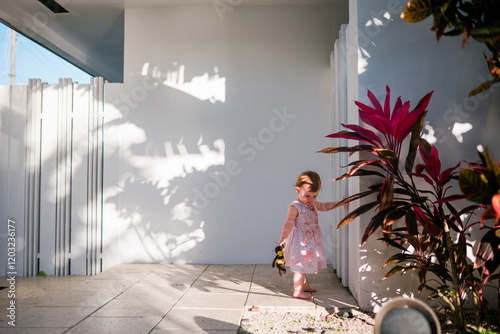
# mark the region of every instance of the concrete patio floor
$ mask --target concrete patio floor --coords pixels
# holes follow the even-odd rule
[[[185,265],[163,264],[122,264],[109,269],[95,276],[37,277],[15,277],[15,282],[3,276],[0,281],[0,308],[0,333],[38,333],[95,333],[237,333],[242,318],[254,305],[263,310],[306,312],[316,316],[325,316],[340,309],[357,309],[357,302],[343,285],[330,267],[307,277],[309,284],[318,290],[314,295],[314,300],[293,299],[292,272],[281,278],[277,270],[269,265]]]

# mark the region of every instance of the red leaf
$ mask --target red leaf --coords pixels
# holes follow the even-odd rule
[[[391,118],[390,101],[390,90],[388,86],[386,86],[386,95],[384,107],[384,114],[385,118],[389,119]]]
[[[396,101],[394,108],[393,107],[392,118],[396,117],[395,116],[395,114],[397,114],[402,106],[402,102],[401,97],[398,97],[398,99]]]
[[[419,116],[412,113],[408,113],[410,105],[409,102],[405,102],[400,109],[395,118],[393,114],[393,118],[392,122],[393,126],[396,130],[395,137],[398,142],[402,142],[411,131],[413,125],[418,117]]]
[[[365,123],[371,126],[380,132],[384,134],[388,134],[392,135],[392,126],[388,120],[384,118],[380,115],[374,114],[370,115],[360,111],[359,114],[361,120]]]
[[[499,245],[500,238],[496,234],[497,229],[491,229],[487,232],[486,232],[479,244],[476,256],[474,267],[475,268],[481,267],[484,263],[492,259],[499,250],[500,244]]]
[[[415,206],[414,205],[413,209],[419,222],[423,225],[421,226],[427,226],[431,235],[436,235],[437,233],[436,229],[432,223],[430,223],[427,217],[424,213],[419,207]]]
[[[373,93],[369,90],[368,91],[367,95],[378,114],[383,115],[383,110],[381,105]]]
[[[430,101],[431,97],[433,93],[433,91],[431,91],[431,92],[425,95],[418,103],[415,109],[417,109],[417,108],[422,110],[422,112],[426,109]]]
[[[377,110],[375,108],[371,107],[368,106],[358,101],[355,101],[355,104],[358,106],[360,113],[361,111],[367,114],[372,115],[377,114]]]
[[[448,182],[450,177],[456,169],[460,166],[460,161],[456,166],[449,168],[444,171],[440,174],[440,185],[444,185],[447,181]]]
[[[430,152],[429,160],[427,166],[428,167],[427,171],[430,176],[435,180],[438,180],[439,178],[440,173],[441,169],[441,165],[437,149],[433,146],[431,149],[431,154]]]
[[[346,139],[363,141],[374,145],[378,147],[371,139],[367,138],[361,134],[357,132],[343,131],[341,131],[336,133],[328,135],[327,137],[330,138],[341,138]]]
[[[424,168],[427,173],[434,181],[439,182],[439,178],[441,166],[437,149],[433,146],[432,146],[430,150],[429,156],[427,157],[423,150],[420,150],[422,159],[424,160]],[[422,175],[418,175],[422,177],[424,176]]]
[[[382,142],[380,138],[372,131],[362,127],[358,125],[346,125],[342,124],[344,127],[354,131],[367,138],[375,142],[375,141],[382,145]]]

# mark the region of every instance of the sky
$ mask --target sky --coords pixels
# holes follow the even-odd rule
[[[85,84],[90,82],[91,76],[65,60],[19,33],[16,33],[15,62],[15,85],[28,85],[28,79],[40,79],[44,82],[51,84],[57,84],[59,78],[70,78],[75,82]],[[1,48],[0,57],[0,85],[10,85],[11,81],[11,29],[0,22],[0,44]]]

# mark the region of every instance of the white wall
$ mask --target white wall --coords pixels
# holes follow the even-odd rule
[[[443,169],[454,166],[462,159],[472,161],[478,160],[476,147],[489,145],[496,159],[500,159],[500,147],[498,137],[500,95],[497,87],[477,97],[467,98],[468,92],[489,77],[482,53],[484,47],[471,39],[465,49],[461,48],[461,37],[443,37],[438,44],[434,33],[430,31],[431,24],[430,20],[417,24],[409,24],[398,18],[407,1],[356,0],[357,11],[350,13],[350,29],[357,29],[360,56],[356,68],[350,68],[358,73],[358,90],[359,100],[365,103],[369,103],[366,95],[368,88],[380,99],[385,97],[385,86],[390,85],[393,104],[398,96],[410,101],[412,109],[427,92],[434,91],[428,110],[426,120],[431,128],[427,128],[425,134],[435,138]],[[404,276],[400,278],[394,277],[383,281],[379,279],[389,270],[380,268],[385,261],[394,252],[376,240],[375,236],[367,244],[358,250],[359,268],[351,267],[350,286],[361,308],[367,309],[376,308],[387,299],[398,295],[415,293],[417,279]],[[456,124],[469,124],[472,128],[460,135],[452,130]],[[359,241],[369,220],[368,215],[359,221]],[[351,244],[351,252],[355,253],[359,245]],[[497,298],[489,298],[490,303],[495,307]]]
[[[221,263],[226,264],[271,263],[286,215],[287,205],[297,197],[293,185],[300,172],[310,169],[318,172],[323,178],[323,189],[319,196],[320,201],[332,200],[331,156],[315,153],[330,144],[325,135],[331,133],[329,58],[341,24],[347,21],[347,6],[300,6],[232,7],[226,12],[208,6],[141,9],[128,9],[125,14],[125,72],[123,85],[107,85],[104,205],[104,268],[122,262]],[[329,251],[331,247],[331,213],[321,213],[319,219]]]

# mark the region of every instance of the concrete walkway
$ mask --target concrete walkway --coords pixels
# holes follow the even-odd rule
[[[14,281],[4,277],[0,278],[0,333],[52,333],[132,333],[237,333],[241,319],[254,306],[267,310],[307,312],[317,316],[323,316],[343,308],[357,309],[356,302],[348,290],[344,288],[331,268],[323,270],[317,274],[308,276],[308,283],[319,291],[314,294],[314,300],[300,300],[292,297],[292,273],[280,278],[277,269],[267,265],[183,265],[161,264],[130,264],[116,266],[95,276],[39,277],[16,277]]]

